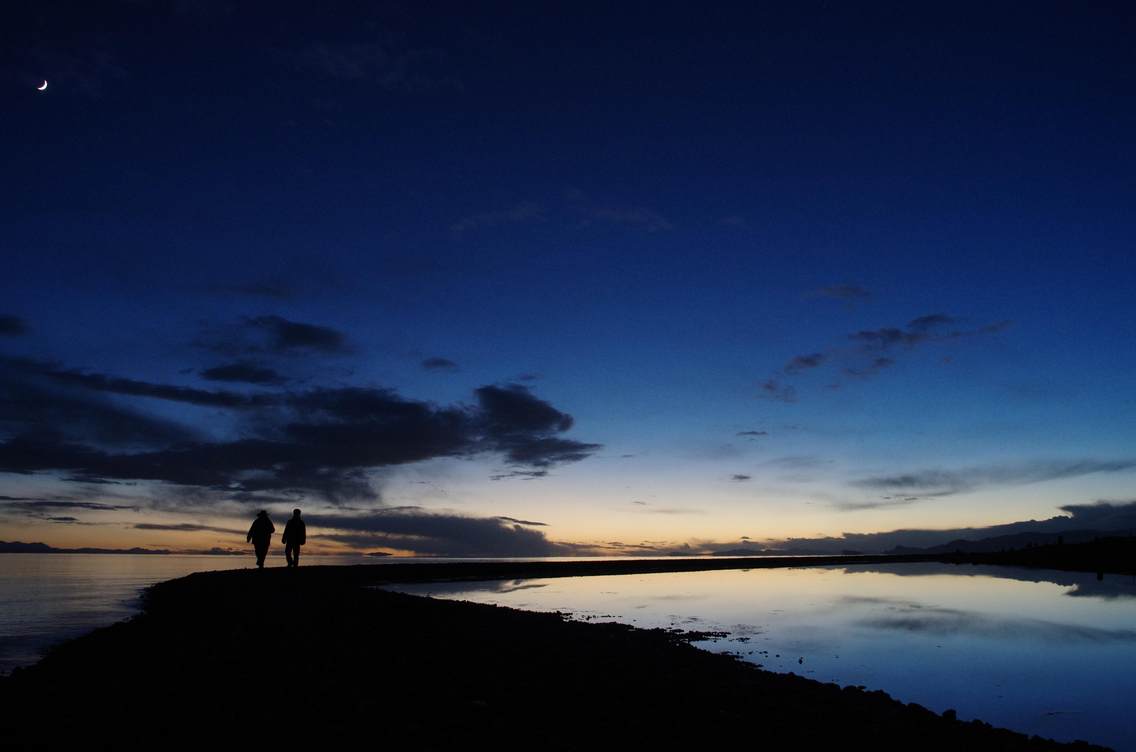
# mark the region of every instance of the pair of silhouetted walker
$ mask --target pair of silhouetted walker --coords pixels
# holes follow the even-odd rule
[[[285,555],[288,567],[298,567],[301,547],[306,541],[306,527],[304,522],[301,518],[301,509],[294,509],[292,518],[286,524],[282,538],[285,548]],[[265,510],[259,511],[248,532],[246,540],[253,543],[258,567],[263,568],[270,543],[271,536],[275,532],[275,528]]]

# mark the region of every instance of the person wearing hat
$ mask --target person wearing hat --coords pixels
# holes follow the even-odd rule
[[[265,510],[260,510],[257,515],[248,532],[246,540],[253,543],[257,561],[257,568],[263,568],[271,537],[275,529]]]

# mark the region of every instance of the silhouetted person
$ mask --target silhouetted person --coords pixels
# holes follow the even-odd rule
[[[299,562],[300,548],[306,541],[306,527],[304,522],[301,518],[301,509],[294,509],[293,516],[287,523],[281,540],[285,545],[285,554],[288,567],[297,567]]]
[[[253,542],[258,568],[263,568],[272,535],[275,529],[268,516],[267,511],[261,510],[249,529],[246,540]]]

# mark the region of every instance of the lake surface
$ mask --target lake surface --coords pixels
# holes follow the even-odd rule
[[[1002,727],[1063,740],[1081,739],[1136,752],[1136,583],[1135,578],[1038,570],[931,564],[902,564],[588,577],[397,587],[399,591],[535,610],[567,612],[579,620],[623,622],[637,626],[725,632],[722,638],[694,643],[708,650],[732,653],[774,671],[790,671],[823,681],[884,690],[903,702],[916,702],[939,713],[953,707],[962,719],[978,718]]]
[[[147,586],[195,572],[254,568],[251,552],[248,556],[101,554],[0,554],[0,675],[8,674],[16,667],[33,664],[50,646],[133,615],[138,609],[140,592]],[[418,563],[441,563],[449,561],[495,561],[491,559],[403,558],[399,557],[325,556],[304,554],[303,566],[364,564],[377,565],[411,561]],[[266,562],[269,567],[285,566],[281,548],[272,551]],[[576,561],[582,557],[558,557],[551,560]],[[512,561],[535,560],[519,558]]]
[[[10,673],[13,668],[34,663],[52,645],[126,618],[136,612],[141,590],[149,585],[201,571],[249,568],[253,565],[253,557],[105,554],[0,554],[0,674]],[[366,557],[322,556],[303,556],[304,565],[378,563],[385,560]],[[267,566],[283,566],[283,557],[269,556]]]

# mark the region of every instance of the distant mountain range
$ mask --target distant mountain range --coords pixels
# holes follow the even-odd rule
[[[842,549],[838,551],[820,551],[808,548],[768,549],[761,549],[741,547],[714,551],[711,555],[724,557],[739,556],[788,556],[815,555],[819,554],[826,555],[859,555],[865,552],[849,549]],[[671,555],[680,555],[676,553]]]
[[[248,552],[217,548],[201,550],[183,550],[151,549],[139,547],[134,547],[126,549],[117,549],[90,547],[70,548],[59,548],[39,542],[0,541],[0,553],[70,554],[121,554],[154,555],[247,555]]]
[[[874,533],[846,533],[839,537],[813,538],[796,538],[765,542],[762,546],[732,546],[728,549],[707,551],[716,555],[831,555],[856,553],[875,554],[892,553],[989,552],[1055,543],[1061,538],[1066,543],[1087,542],[1099,537],[1136,535],[1136,502],[1102,502],[1094,504],[1070,504],[1060,508],[1065,514],[1042,520],[1028,520],[984,527],[939,530],[923,529],[906,529]]]
[[[886,552],[890,554],[921,553],[989,553],[1022,549],[1033,546],[1086,543],[1102,538],[1112,537],[1116,535],[1116,531],[1093,530],[1072,530],[1056,533],[1023,533],[997,536],[975,540],[958,539],[944,544],[922,548],[898,546]]]
[[[58,548],[39,542],[28,543],[15,541],[9,542],[0,540],[0,553],[73,553],[96,554],[138,554],[169,555],[171,551],[163,549],[151,549],[136,547],[128,549],[111,549],[90,547],[74,548]]]
[[[1042,520],[1029,520],[985,527],[948,529],[944,530],[909,529],[872,533],[846,533],[839,537],[769,540],[761,544],[744,542],[697,548],[689,545],[670,550],[653,550],[643,555],[676,555],[755,556],[891,554],[916,553],[992,553],[1060,543],[1073,544],[1089,542],[1097,538],[1136,536],[1136,501],[1119,503],[1073,504],[1060,507],[1066,514]],[[247,551],[216,548],[205,550],[177,550],[140,548],[110,549],[89,547],[77,548],[58,548],[42,543],[0,542],[0,553],[41,553],[132,554],[160,555],[181,554],[247,555]],[[373,557],[389,556],[388,552],[377,551],[367,554]]]

